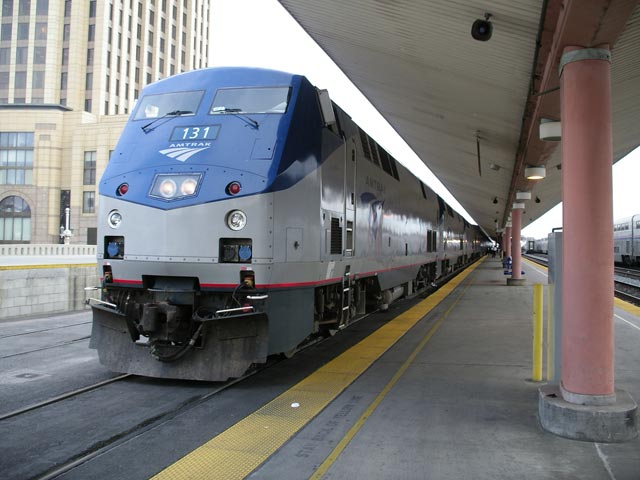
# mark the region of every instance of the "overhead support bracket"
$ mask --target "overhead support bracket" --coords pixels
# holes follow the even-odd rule
[[[559,77],[561,77],[565,65],[572,62],[586,60],[603,60],[611,62],[611,53],[609,49],[593,48],[586,48],[584,49],[573,50],[563,54],[560,60],[559,67]]]

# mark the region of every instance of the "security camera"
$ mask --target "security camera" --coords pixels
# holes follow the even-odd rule
[[[488,20],[492,15],[488,13],[485,14],[485,19],[478,19],[473,23],[471,32],[472,36],[475,40],[482,41],[487,41],[491,38],[492,34],[492,23]]]

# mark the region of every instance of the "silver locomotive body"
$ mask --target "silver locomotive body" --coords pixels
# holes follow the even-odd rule
[[[236,197],[228,188],[238,179],[238,184],[255,176],[255,172],[242,170],[237,159],[234,168],[211,166],[201,169],[207,179],[228,187],[226,197],[167,209],[127,199],[126,194],[101,195],[99,203],[98,258],[103,275],[103,298],[93,306],[94,320],[91,346],[98,349],[101,362],[113,370],[157,377],[219,381],[242,375],[252,364],[264,363],[269,354],[290,353],[310,336],[340,329],[359,315],[422,288],[480,255],[480,234],[353,123],[346,114],[313,89],[312,102],[294,91],[289,109],[317,109],[321,124],[301,124],[293,114],[289,128],[277,127],[278,139],[264,139],[266,128],[246,122],[246,127],[221,125],[218,142],[226,131],[237,130],[238,151],[249,142],[249,162],[264,162],[266,188]],[[267,164],[292,145],[302,145],[299,151],[314,151],[313,159],[298,155],[276,174]],[[112,185],[144,184],[141,172],[111,174]],[[185,179],[200,169],[195,162],[179,172]],[[157,182],[159,168],[154,168],[146,182]],[[254,69],[236,69],[251,78]],[[243,120],[235,116],[224,119],[231,124]],[[305,149],[306,136],[316,149]],[[246,117],[257,123],[264,117]],[[200,196],[205,192],[206,184],[199,187]],[[130,126],[138,134],[139,126]]]

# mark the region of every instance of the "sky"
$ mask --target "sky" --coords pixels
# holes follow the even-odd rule
[[[468,220],[475,223],[472,218],[444,186],[333,62],[276,0],[215,0],[211,2],[212,14],[212,66],[250,66],[276,69],[304,75],[318,88],[328,90],[331,98],[352,116],[353,120],[372,136],[381,145]],[[613,218],[618,219],[640,213],[640,195],[637,191],[640,174],[640,147],[613,166]],[[562,208],[560,204],[521,231],[523,236],[538,238],[545,237],[553,228],[562,226]]]

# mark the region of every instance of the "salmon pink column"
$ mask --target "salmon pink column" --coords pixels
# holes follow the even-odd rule
[[[562,262],[562,370],[560,386],[563,398],[570,403],[586,405],[605,405],[615,403],[614,373],[613,282],[612,153],[612,136],[610,62],[609,48],[585,49],[581,47],[568,47],[563,51],[561,78],[562,158],[563,237]]]
[[[512,268],[512,273],[511,278],[507,279],[507,285],[523,285],[525,282],[521,275],[522,269],[521,240],[522,213],[524,208],[524,203],[514,203],[512,211],[511,244]]]
[[[505,245],[506,250],[505,252],[507,257],[511,257],[512,256],[511,243],[511,236],[512,228],[510,223],[508,223],[506,228],[505,229],[506,240]]]

